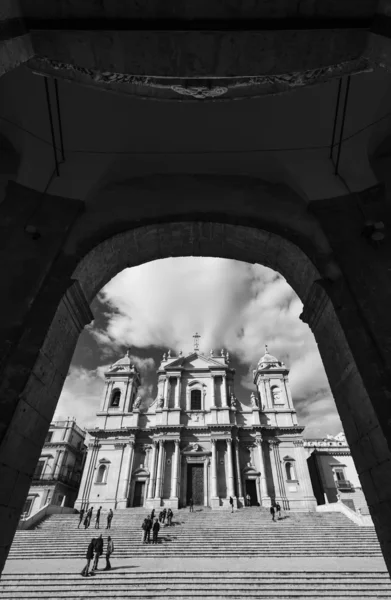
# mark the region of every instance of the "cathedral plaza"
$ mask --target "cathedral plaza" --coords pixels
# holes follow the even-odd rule
[[[132,0],[0,0],[0,256],[2,268],[0,304],[0,566],[17,572],[1,592],[5,598],[44,597],[42,589],[54,579],[49,560],[84,560],[89,533],[77,531],[76,514],[53,514],[34,530],[17,531],[32,482],[80,334],[94,319],[94,298],[122,270],[169,257],[215,257],[263,265],[283,275],[304,306],[300,317],[314,335],[373,524],[365,527],[359,517],[319,512],[308,482],[302,436],[289,391],[288,372],[277,357],[260,362],[254,375],[254,403],[241,410],[235,396],[233,367],[225,350],[164,358],[159,368],[159,396],[147,412],[137,411],[137,373],[107,371],[106,391],[87,458],[103,481],[94,480],[92,467],[75,504],[101,500],[105,512],[117,504],[117,540],[124,560],[141,562],[152,546],[136,541],[128,558],[129,539],[141,538],[140,519],[147,509],[167,505],[183,517],[154,551],[180,558],[190,548],[198,561],[204,539],[211,561],[229,548],[233,562],[251,551],[252,569],[245,582],[234,569],[231,593],[227,573],[210,579],[196,592],[197,568],[186,577],[177,564],[164,589],[165,597],[199,597],[217,581],[214,596],[299,597],[312,561],[326,548],[325,572],[333,560],[353,597],[387,597],[391,564],[391,177],[391,0],[258,0],[136,2]],[[154,597],[163,597],[162,587],[150,593],[146,576],[141,590],[110,593],[105,586],[117,571],[82,581],[80,594],[64,584],[77,567],[73,565],[45,597]],[[303,577],[284,586],[269,573],[277,545],[283,562],[300,560]],[[35,593],[14,589],[26,568],[19,561],[39,555],[45,566],[32,565],[40,578]],[[352,582],[350,560],[376,561],[383,578],[375,592],[370,578],[376,567],[365,562],[355,569],[363,576]],[[270,523],[270,502],[279,501],[287,519]],[[193,521],[184,507],[192,493],[197,503]],[[235,504],[230,527],[226,523],[230,495]],[[56,559],[47,548],[57,540],[62,549]],[[325,574],[318,571],[309,599]],[[373,556],[356,555],[373,544]],[[260,571],[269,578],[267,588],[257,578]],[[242,506],[247,495],[260,506]]]

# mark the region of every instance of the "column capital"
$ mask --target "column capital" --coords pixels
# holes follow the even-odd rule
[[[179,446],[180,445],[180,441],[179,439],[175,439],[174,442],[175,446]]]
[[[227,445],[231,445],[232,443],[232,439],[230,438],[228,438],[226,439]]]
[[[256,445],[258,446],[262,445],[263,440],[262,436],[259,436],[255,441]]]
[[[135,445],[135,441],[132,440],[128,442],[128,446],[132,447],[133,449]]]
[[[211,440],[210,440],[213,446],[214,445],[215,445],[218,440],[215,438],[211,438]]]

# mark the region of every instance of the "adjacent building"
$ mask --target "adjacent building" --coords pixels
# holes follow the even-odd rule
[[[269,507],[272,501],[278,501],[285,509],[314,510],[316,506],[311,484],[303,441],[303,427],[298,424],[288,380],[289,371],[284,364],[266,350],[253,373],[254,388],[248,405],[242,404],[235,396],[235,370],[232,366],[228,352],[203,354],[199,351],[197,335],[194,350],[188,356],[165,354],[157,371],[157,397],[147,409],[142,409],[138,389],[142,383],[140,373],[132,363],[128,352],[106,371],[104,390],[95,428],[89,431],[88,453],[76,507],[81,508],[89,504],[115,508],[141,506],[157,508],[161,506],[176,508],[186,506],[191,497],[196,504],[215,508],[227,507],[231,496],[237,506],[243,506],[248,495],[253,504]]]
[[[23,509],[22,518],[26,518],[33,515],[44,506],[48,504],[59,505],[70,507],[74,506],[78,493],[86,455],[85,437],[87,433],[78,427],[74,419],[69,419],[64,421],[56,421],[51,423],[37,466],[35,470],[32,483]]]
[[[340,500],[350,508],[354,510],[359,510],[363,514],[370,514],[349,447],[346,441],[345,433],[341,433],[334,437],[329,435],[325,438],[319,439],[304,439],[304,448],[308,456],[307,460],[313,489],[318,504],[332,503]]]

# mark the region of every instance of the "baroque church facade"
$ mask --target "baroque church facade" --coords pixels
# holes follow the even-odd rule
[[[286,510],[314,510],[317,504],[313,494],[303,443],[303,427],[298,424],[290,390],[286,366],[266,350],[253,373],[254,390],[251,394],[251,406],[244,405],[235,397],[234,384],[235,370],[231,367],[229,353],[204,355],[198,349],[198,336],[195,336],[195,350],[188,356],[165,354],[157,372],[158,380],[157,397],[147,409],[141,409],[141,398],[136,394],[141,384],[140,373],[131,362],[128,352],[107,370],[101,409],[97,414],[96,428],[89,430],[90,441],[76,508],[92,505],[118,509],[136,506],[144,506],[151,509],[163,506],[175,509],[186,506],[192,497],[195,505],[207,506],[214,509],[228,507],[230,496],[238,507],[244,506],[249,495],[252,505],[270,506],[272,502],[278,502]]]

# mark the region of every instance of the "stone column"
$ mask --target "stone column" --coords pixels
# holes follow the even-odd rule
[[[155,499],[157,499],[161,498],[162,476],[163,461],[164,449],[164,442],[163,440],[159,440],[159,450],[158,461],[156,481]]]
[[[163,407],[166,408],[168,408],[168,400],[170,384],[169,383],[169,377],[166,377],[165,383],[164,386],[164,403]]]
[[[228,462],[227,469],[227,488],[228,496],[235,497],[234,480],[233,466],[232,447],[232,439],[227,439],[227,464]]]
[[[208,506],[208,469],[209,459],[204,460],[204,506]]]
[[[180,440],[174,440],[175,447],[173,464],[172,469],[171,491],[170,496],[172,498],[178,498],[178,484],[179,468],[180,446]]]
[[[222,407],[226,407],[228,406],[227,401],[227,385],[225,373],[222,377],[222,392],[221,396],[222,400]]]
[[[240,463],[239,445],[239,441],[237,439],[234,446],[235,458],[235,460],[237,476],[237,488],[238,496],[239,498],[243,498],[243,490],[241,474]]]
[[[267,484],[264,461],[262,445],[262,440],[257,438],[256,442],[258,449],[261,476],[260,477],[260,485],[261,495],[262,501],[269,498],[267,488]]]
[[[212,446],[211,469],[211,497],[213,498],[217,498],[217,456],[216,441],[217,440],[213,439],[211,440]]]
[[[147,498],[151,500],[154,496],[154,492],[156,477],[156,458],[157,452],[158,442],[154,441],[153,443],[153,447],[151,464],[150,473],[151,473],[150,478],[148,490],[148,494]]]
[[[274,405],[271,394],[270,381],[269,379],[265,380],[264,379],[265,390],[266,392],[267,404],[270,408],[274,408]]]
[[[296,477],[299,481],[299,483],[309,508],[311,508],[315,505],[316,507],[316,500],[314,496],[310,479],[310,475],[308,469],[307,462],[305,458],[303,446],[303,440],[297,440],[293,442],[295,447],[295,452],[297,460],[297,468]],[[295,468],[296,471],[296,465]]]
[[[214,374],[211,374],[212,383],[211,394],[211,406],[214,407],[215,407],[215,378]]]
[[[134,442],[130,441],[128,445],[128,450],[127,454],[128,454],[125,465],[124,470],[124,477],[121,496],[123,499],[127,500],[129,495],[129,487],[131,475],[134,453]]]
[[[181,378],[179,375],[177,378],[177,382],[175,398],[175,408],[180,408],[181,387]]]

